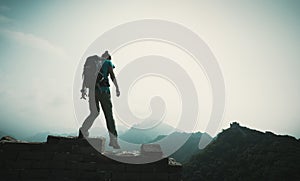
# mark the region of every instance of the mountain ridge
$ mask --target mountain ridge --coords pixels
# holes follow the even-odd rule
[[[230,127],[217,135],[216,139],[211,142],[208,146],[199,153],[193,156],[189,163],[184,165],[184,180],[190,181],[195,180],[277,180],[300,180],[300,171],[300,141],[294,137],[287,135],[277,135],[268,131],[264,133],[256,130],[241,126],[236,121],[230,125]]]

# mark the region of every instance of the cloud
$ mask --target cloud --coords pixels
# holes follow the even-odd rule
[[[9,23],[13,21],[13,20],[5,16],[0,14],[0,23]]]
[[[0,23],[9,23],[13,21],[12,19],[2,14],[0,14]],[[10,8],[6,6],[2,5],[0,5],[0,11],[1,13],[4,12],[10,11]]]
[[[67,58],[67,55],[64,50],[60,47],[51,43],[47,40],[43,38],[37,36],[33,34],[16,31],[9,30],[5,29],[0,29],[0,33],[4,34],[8,37],[20,43],[30,47],[48,52],[54,54],[63,58]]]
[[[0,5],[0,12],[10,11],[10,8],[8,6]]]

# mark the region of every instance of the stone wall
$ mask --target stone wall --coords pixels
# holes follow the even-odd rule
[[[181,181],[181,165],[169,158],[164,158],[156,162],[147,164],[129,164],[118,162],[107,157],[105,155],[104,145],[105,141],[104,139],[94,138],[88,140],[98,142],[100,147],[94,148],[84,139],[80,140],[75,138],[48,136],[47,142],[43,143],[31,143],[16,141],[12,139],[3,139],[0,142],[0,180],[88,180],[111,181],[126,180],[131,181],[140,180],[145,181],[162,180]]]

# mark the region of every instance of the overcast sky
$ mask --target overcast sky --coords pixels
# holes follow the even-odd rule
[[[245,126],[264,131],[268,130],[280,134],[287,134],[300,137],[299,111],[300,105],[300,83],[299,79],[300,55],[300,27],[299,14],[300,2],[296,0],[280,1],[272,0],[222,1],[109,1],[6,1],[0,0],[0,131],[8,132],[21,132],[28,135],[44,131],[63,132],[76,131],[83,120],[75,120],[72,95],[74,77],[79,61],[90,44],[105,32],[118,25],[136,20],[148,18],[166,20],[178,23],[198,34],[207,44],[217,59],[223,72],[226,86],[226,110],[219,131],[228,127],[230,122],[236,120]],[[161,96],[166,96],[167,113],[166,122],[172,125],[178,116],[178,112],[180,100],[176,97],[176,90],[171,94],[166,94],[173,88],[162,80],[151,79],[147,78],[132,90],[130,107],[137,115],[144,116],[149,114],[147,99],[160,90],[150,91],[144,87],[157,83],[161,84]],[[177,50],[162,43],[152,42],[142,42],[128,46],[116,53],[113,60],[116,65],[116,73],[126,64],[121,59],[131,60],[144,54],[157,54],[180,59],[180,52],[175,53]],[[197,88],[200,114],[198,120],[199,124],[196,130],[205,131],[205,123],[209,118],[209,114],[211,103],[209,88],[200,69],[195,71],[191,64],[181,61],[181,65],[191,73]],[[87,111],[87,102],[81,102]]]

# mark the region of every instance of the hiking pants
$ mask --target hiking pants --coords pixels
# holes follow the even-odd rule
[[[90,113],[83,123],[81,128],[80,128],[83,133],[87,133],[90,128],[100,112],[99,101],[101,105],[105,118],[107,128],[110,133],[117,137],[117,133],[115,125],[115,122],[113,118],[112,107],[111,96],[110,92],[105,92],[97,89],[95,90],[89,91],[89,105]]]

